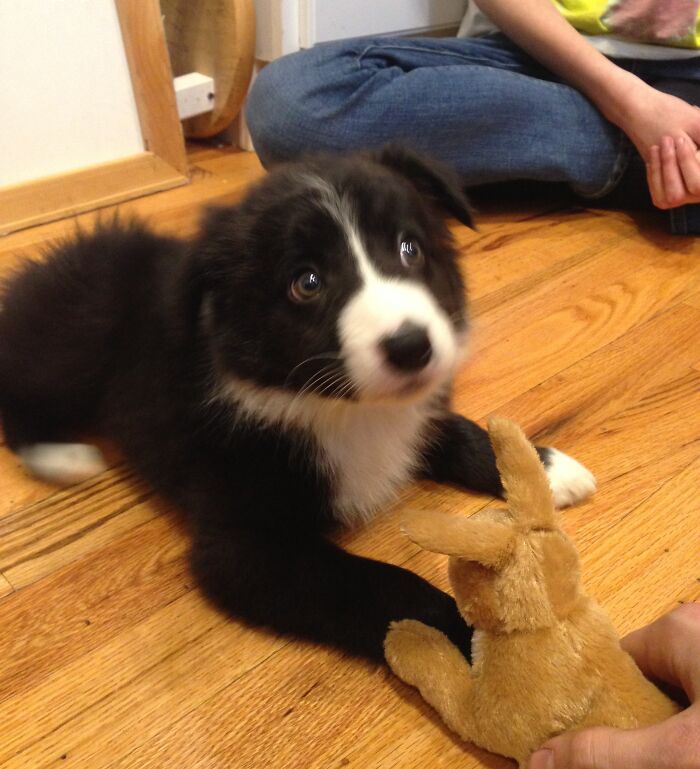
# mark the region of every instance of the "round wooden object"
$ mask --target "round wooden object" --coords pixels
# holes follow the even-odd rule
[[[213,78],[215,83],[214,111],[182,121],[186,137],[205,138],[214,135],[228,126],[239,112],[249,86],[255,54],[255,20],[253,0],[160,0],[173,74],[177,76],[196,71]]]

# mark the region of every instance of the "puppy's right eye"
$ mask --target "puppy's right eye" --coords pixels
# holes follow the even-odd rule
[[[298,303],[305,303],[314,300],[319,295],[322,286],[320,278],[314,271],[306,271],[297,277],[291,284],[289,290],[290,299]]]
[[[405,269],[412,269],[421,267],[424,262],[424,255],[419,245],[416,240],[402,236],[399,239],[399,254],[401,263]]]

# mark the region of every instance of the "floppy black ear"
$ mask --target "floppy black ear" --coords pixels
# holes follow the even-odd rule
[[[177,279],[179,304],[184,311],[188,326],[196,323],[205,297],[222,279],[225,273],[227,263],[238,249],[236,222],[238,212],[235,206],[219,207],[206,208],[202,216],[199,233],[191,240],[179,269]]]
[[[457,174],[450,169],[435,161],[399,145],[389,145],[372,154],[375,160],[405,178],[413,184],[422,196],[428,199],[439,209],[451,215],[463,224],[475,229],[469,204],[463,192],[461,183]]]

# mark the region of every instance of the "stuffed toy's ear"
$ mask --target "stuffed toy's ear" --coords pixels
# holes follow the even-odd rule
[[[405,518],[402,527],[403,532],[416,544],[429,551],[478,562],[485,566],[497,568],[503,564],[512,552],[515,541],[515,533],[509,525],[487,520],[476,520],[464,517],[426,511],[414,511]]]
[[[463,224],[474,229],[473,219],[468,202],[463,192],[459,177],[456,173],[439,163],[398,145],[389,145],[373,154],[374,160],[402,176],[412,183],[421,195],[439,209],[451,215]]]
[[[511,514],[518,527],[526,531],[533,528],[554,529],[558,527],[551,488],[544,468],[534,447],[528,440],[518,425],[511,421],[501,418],[492,418],[488,423],[489,436],[494,449],[497,465]]]

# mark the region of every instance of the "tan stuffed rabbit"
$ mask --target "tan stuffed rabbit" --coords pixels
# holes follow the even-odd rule
[[[471,667],[455,646],[439,631],[414,620],[393,623],[385,641],[386,658],[393,671],[407,683],[417,687],[424,698],[459,736],[493,752],[514,758],[525,768],[530,754],[551,737],[568,730],[596,725],[633,728],[665,720],[679,708],[645,679],[630,656],[621,649],[615,629],[602,609],[581,591],[578,551],[559,527],[547,478],[535,451],[516,424],[496,418],[488,425],[508,503],[509,510],[484,510],[470,518],[422,512],[414,514],[405,522],[405,533],[426,550],[449,555],[449,577],[461,614],[475,628]]]

